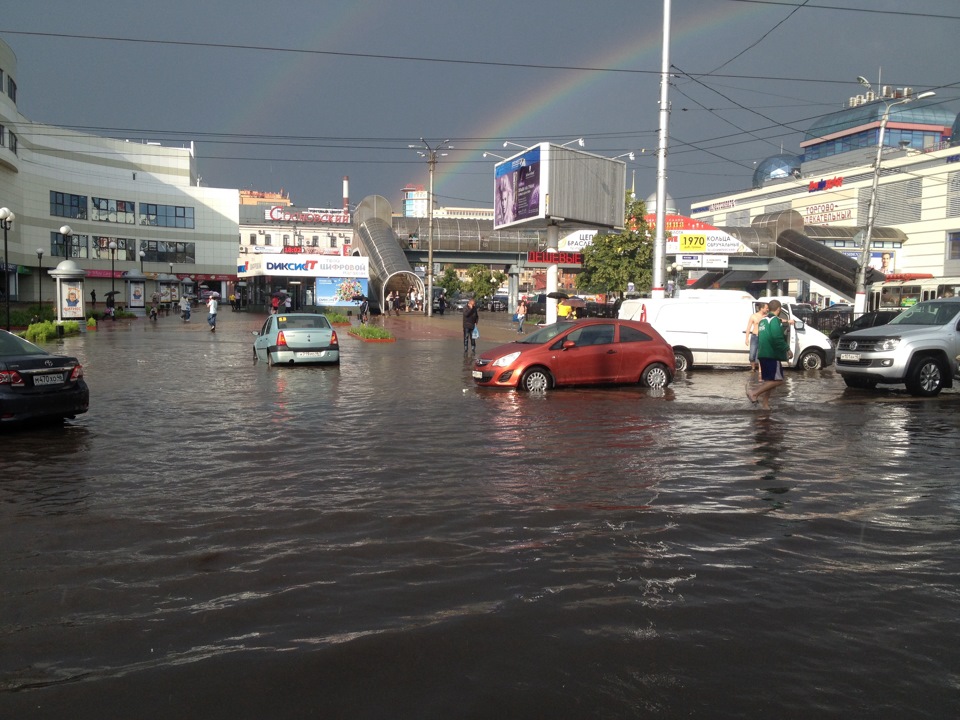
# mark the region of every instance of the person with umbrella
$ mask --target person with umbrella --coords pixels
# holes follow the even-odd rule
[[[191,303],[187,295],[182,295],[179,302],[181,313],[181,317],[184,323],[190,323],[191,313]]]
[[[218,300],[217,302],[218,293],[210,293],[207,303],[208,311],[208,322],[211,332],[215,332],[216,328],[217,313],[218,307]]]
[[[105,303],[106,307],[106,314],[112,318],[115,322],[116,317],[115,314],[115,296],[118,291],[110,291],[106,293],[106,299]]]

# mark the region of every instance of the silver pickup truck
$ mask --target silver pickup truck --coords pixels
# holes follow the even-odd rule
[[[960,298],[944,298],[919,303],[901,313],[886,325],[850,332],[839,339],[836,352],[836,369],[849,387],[871,388],[879,384],[904,384],[911,394],[921,396],[936,396],[944,387],[952,387],[954,378],[960,379],[957,357],[960,352]]]

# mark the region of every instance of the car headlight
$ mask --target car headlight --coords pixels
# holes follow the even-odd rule
[[[878,351],[888,351],[895,350],[898,346],[900,342],[900,337],[892,337],[890,338],[885,338],[879,341],[876,347]]]
[[[494,361],[491,365],[498,367],[505,367],[510,365],[522,354],[518,351],[501,357]]]

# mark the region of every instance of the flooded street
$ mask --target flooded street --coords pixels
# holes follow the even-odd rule
[[[913,399],[901,389],[850,391],[832,370],[789,374],[767,414],[745,399],[748,371],[691,371],[661,392],[639,388],[562,390],[540,396],[474,389],[456,318],[386,318],[397,343],[362,343],[339,328],[343,361],[339,367],[269,368],[252,360],[252,335],[264,316],[224,310],[213,334],[199,311],[188,326],[175,317],[115,323],[61,345],[85,365],[92,410],[63,427],[4,434],[0,505],[0,718],[746,718],[955,717],[960,709],[960,559],[960,481],[956,471],[960,394],[955,388],[934,399]],[[481,351],[509,337],[505,319],[481,314]]]

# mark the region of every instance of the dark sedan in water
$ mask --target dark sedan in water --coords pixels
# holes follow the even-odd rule
[[[44,420],[62,420],[87,412],[89,404],[89,390],[83,378],[83,367],[75,357],[55,355],[24,339],[7,331],[0,330],[0,425],[5,425]]]

